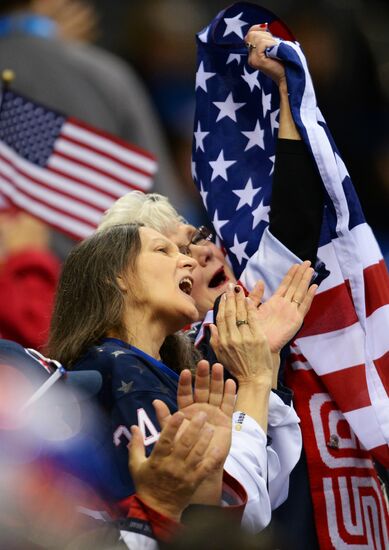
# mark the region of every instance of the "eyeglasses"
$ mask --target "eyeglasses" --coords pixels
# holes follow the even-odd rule
[[[190,241],[187,245],[182,245],[178,248],[181,253],[191,257],[192,255],[190,248],[191,244],[192,245],[202,246],[207,244],[213,238],[213,234],[208,228],[204,226],[200,226],[194,233]]]

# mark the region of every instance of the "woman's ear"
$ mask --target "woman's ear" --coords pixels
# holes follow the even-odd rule
[[[128,286],[125,280],[122,276],[118,276],[116,277],[117,283],[119,287],[123,292],[127,292],[128,290]]]

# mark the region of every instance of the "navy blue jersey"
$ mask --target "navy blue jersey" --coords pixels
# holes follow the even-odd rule
[[[74,370],[98,370],[103,378],[102,388],[97,395],[97,399],[106,412],[107,424],[100,435],[104,453],[108,460],[100,473],[100,485],[105,492],[104,497],[118,500],[126,497],[135,492],[134,486],[128,468],[128,451],[127,447],[130,437],[130,427],[136,423],[143,432],[147,455],[149,455],[158,437],[160,429],[152,403],[155,398],[165,402],[173,414],[177,409],[177,391],[178,375],[162,363],[138,349],[120,340],[113,338],[106,338],[101,341],[100,345],[93,346],[74,366]]]

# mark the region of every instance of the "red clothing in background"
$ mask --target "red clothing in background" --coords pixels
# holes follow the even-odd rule
[[[60,270],[60,261],[50,252],[37,249],[19,252],[8,257],[0,266],[0,336],[17,342],[26,347],[41,348],[47,340],[55,292]]]

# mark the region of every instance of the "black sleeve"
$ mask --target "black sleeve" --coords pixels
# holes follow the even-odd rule
[[[278,139],[277,142],[270,215],[269,216],[269,230],[275,237],[297,256],[303,260],[309,259],[315,265],[323,215],[324,199],[324,192],[322,182],[315,163],[303,141],[284,139]]]

